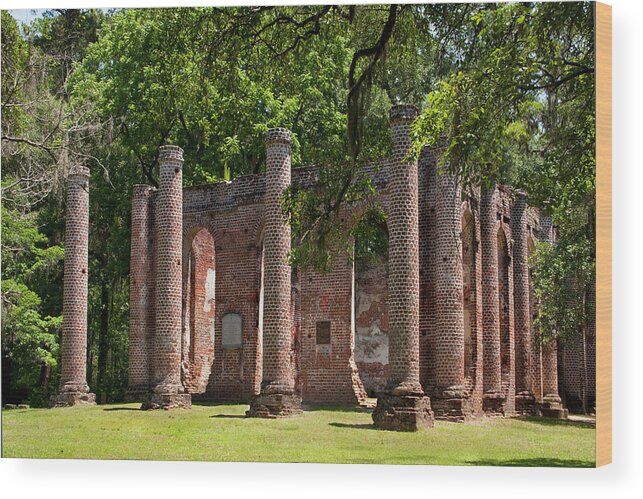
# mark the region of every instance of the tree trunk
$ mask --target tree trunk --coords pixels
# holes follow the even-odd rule
[[[41,388],[45,388],[46,389],[48,387],[51,376],[51,366],[47,365],[46,363],[42,363],[41,366],[40,376],[40,380],[39,383]]]

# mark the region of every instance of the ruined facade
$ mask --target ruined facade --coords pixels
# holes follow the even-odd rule
[[[438,171],[434,150],[425,149],[417,162],[408,162],[409,126],[417,111],[409,106],[397,106],[390,111],[394,154],[368,170],[379,190],[377,200],[387,214],[388,258],[373,265],[339,254],[330,273],[288,267],[290,232],[277,199],[293,178],[310,189],[319,182],[317,167],[290,168],[290,131],[273,128],[266,138],[268,173],[238,177],[232,181],[180,189],[180,149],[168,146],[161,153],[161,188],[134,186],[132,221],[131,312],[128,399],[146,401],[147,406],[187,406],[191,400],[251,402],[249,415],[277,416],[298,412],[302,404],[367,405],[367,397],[379,397],[374,419],[380,426],[403,405],[405,414],[414,413],[410,426],[428,426],[433,417],[459,422],[482,414],[497,415],[532,414],[542,407],[558,418],[565,414],[558,391],[558,355],[555,343],[542,347],[533,338],[532,322],[537,310],[527,261],[538,240],[553,242],[555,235],[551,222],[525,203],[525,193],[495,184],[472,193],[464,193],[454,177]]]

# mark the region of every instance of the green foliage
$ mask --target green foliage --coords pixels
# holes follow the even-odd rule
[[[386,224],[386,215],[382,207],[377,206],[369,206],[367,210],[356,226],[354,231],[355,249],[355,259],[364,264],[371,265],[380,263],[384,261],[388,258],[388,232]]]
[[[539,249],[534,277],[541,302],[538,324],[542,337],[550,337],[553,327],[561,337],[572,333],[572,324],[583,325],[588,320],[582,301],[572,303],[585,293],[592,280],[595,251],[595,144],[593,3],[585,2],[562,3],[524,3],[472,5],[462,8],[458,34],[453,36],[446,50],[453,56],[453,67],[434,90],[427,95],[423,112],[413,125],[414,141],[416,155],[427,144],[440,148],[440,166],[459,177],[464,187],[488,184],[491,179],[526,189],[533,206],[543,206],[558,227],[559,243],[554,249]],[[438,34],[454,27],[443,19],[436,19],[433,27]]]
[[[3,96],[11,95],[15,96],[16,100],[22,98],[22,89],[15,83],[15,76],[24,70],[28,62],[29,56],[29,47],[21,37],[18,25],[11,15],[4,9],[1,13],[1,22],[2,26],[1,35],[1,40],[2,48],[1,59],[3,71],[1,77],[1,92]],[[22,107],[18,106],[3,106],[2,113],[2,131],[3,135],[8,132],[10,122],[17,130],[24,128],[27,118]]]
[[[548,341],[554,338],[572,339],[582,334],[584,328],[596,308],[588,301],[594,299],[590,291],[595,282],[595,256],[591,240],[585,232],[587,225],[586,220],[577,220],[587,215],[578,209],[568,213],[565,227],[559,227],[561,236],[555,245],[540,243],[537,247],[532,259],[534,290],[538,303],[538,314],[534,321],[542,339]]]
[[[289,53],[275,61],[265,46],[248,46],[249,41],[228,33],[241,28],[233,24],[239,9],[230,9],[224,14],[217,8],[193,9],[128,9],[113,15],[98,42],[93,45],[72,78],[73,93],[78,98],[96,98],[101,115],[114,120],[121,143],[135,154],[144,181],[154,183],[158,146],[163,143],[176,143],[184,148],[186,155],[185,181],[187,185],[259,172],[263,166],[264,152],[263,136],[268,128],[282,125],[291,128],[295,134],[293,164],[317,162],[342,143],[343,125],[340,90],[336,84],[342,81],[348,52],[345,39],[339,38],[328,41],[314,40],[308,50]],[[266,19],[267,14],[250,21],[255,26]],[[217,57],[213,57],[213,45],[217,47]]]
[[[185,150],[184,185],[217,182],[265,170],[265,131],[280,125],[293,130],[293,167],[319,164],[319,188],[310,191],[294,183],[282,201],[291,223],[293,238],[292,264],[329,270],[338,254],[373,262],[386,256],[388,242],[382,210],[372,202],[378,190],[362,172],[390,153],[388,112],[392,103],[425,102],[414,128],[416,152],[426,143],[444,145],[441,165],[457,173],[466,186],[493,178],[527,189],[532,205],[546,204],[558,228],[559,246],[538,249],[534,276],[542,305],[539,327],[565,334],[581,319],[583,308],[566,302],[560,284],[574,281],[579,296],[593,277],[595,199],[593,33],[592,3],[584,2],[563,3],[387,5],[163,9],[57,10],[21,29],[6,11],[2,11],[2,168],[3,355],[11,355],[22,387],[36,387],[38,364],[52,366],[51,383],[56,380],[57,338],[61,308],[64,177],[71,163],[91,165],[88,381],[101,400],[119,400],[126,385],[131,191],[133,184],[158,182],[158,145],[174,142]],[[46,390],[38,388],[31,395],[46,400]],[[360,208],[348,217],[346,206]]]
[[[2,350],[3,360],[13,368],[10,380],[12,388],[28,391],[35,387],[48,388],[41,383],[41,372],[44,366],[56,368],[59,351],[58,337],[62,321],[62,316],[53,317],[43,314],[41,298],[38,293],[51,285],[49,279],[58,269],[63,257],[63,249],[57,245],[50,246],[46,237],[38,231],[33,214],[24,216],[7,208],[3,202],[2,211],[2,257],[3,279],[1,285],[2,309]]]
[[[309,266],[320,271],[330,271],[339,255],[347,255],[352,262],[354,251],[354,243],[356,235],[367,234],[374,228],[366,227],[366,221],[379,221],[383,214],[377,207],[369,203],[365,205],[366,218],[350,214],[344,209],[346,205],[363,204],[377,192],[370,177],[361,172],[357,174],[353,169],[341,166],[319,167],[317,172],[319,176],[319,187],[312,189],[295,182],[287,189],[282,202],[283,210],[290,218],[292,232],[295,242],[291,254],[291,264],[300,267]]]

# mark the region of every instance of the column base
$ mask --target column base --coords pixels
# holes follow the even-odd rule
[[[440,398],[432,397],[432,405],[436,420],[463,423],[472,419],[472,413],[469,399],[463,398],[453,398],[449,399],[445,398]]]
[[[515,410],[518,415],[533,415],[537,414],[537,408],[535,398],[531,392],[527,391],[522,391],[524,392],[517,393],[515,397]]]
[[[429,397],[421,395],[407,395],[403,396],[393,395],[385,395],[378,398],[377,405],[372,416],[375,427],[379,429],[397,431],[416,431],[420,429],[433,427],[434,423],[434,418]]]
[[[464,422],[471,419],[473,415],[472,404],[467,392],[462,386],[456,386],[443,389],[438,389],[431,398],[431,403],[435,417],[435,419],[453,422]]]
[[[494,391],[492,392],[488,392],[483,395],[483,410],[486,416],[494,417],[505,416],[506,414],[506,399],[504,395],[499,392]]]
[[[540,415],[543,417],[558,419],[567,419],[569,414],[568,409],[563,407],[561,399],[556,395],[547,395],[543,398],[543,402],[540,404],[539,411]]]
[[[253,417],[274,419],[279,418],[288,417],[301,414],[301,397],[295,394],[260,393],[252,399],[249,410],[246,413],[246,417]]]
[[[87,392],[62,392],[53,396],[51,400],[51,407],[70,407],[80,405],[96,405],[96,398],[95,394]]]
[[[164,409],[166,410],[178,408],[185,409],[191,409],[191,395],[184,393],[148,393],[143,402],[141,408],[143,410],[149,410]]]

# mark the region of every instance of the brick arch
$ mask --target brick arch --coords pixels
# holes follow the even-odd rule
[[[353,307],[355,348],[354,352],[355,362],[361,382],[369,396],[377,396],[383,392],[388,378],[389,370],[388,343],[388,254],[382,262],[374,263],[368,263],[355,259],[354,265],[353,288]],[[389,238],[388,224],[385,219],[381,228]],[[386,207],[382,202],[382,206],[386,213]]]
[[[536,248],[536,238],[530,233],[527,238],[527,252],[528,258],[530,258],[534,252]]]
[[[182,333],[181,350],[182,380],[188,393],[203,393],[206,389],[214,357],[214,337],[216,281],[216,240],[210,226],[195,224],[189,227],[184,227],[182,278]]]
[[[254,220],[250,230],[250,239],[256,241],[256,246],[259,250],[262,247],[265,234],[265,228],[266,224],[265,217],[261,216]]]
[[[218,234],[210,222],[206,217],[200,217],[188,223],[184,222],[182,240],[182,282],[183,280],[182,290],[184,288],[187,276],[188,262],[189,253],[190,253],[195,236],[202,230],[206,230],[212,238],[214,242],[215,260],[215,267],[216,265],[216,243],[219,239]]]
[[[501,374],[504,385],[507,381],[510,374],[511,359],[513,355],[511,351],[511,334],[510,285],[510,275],[509,271],[511,266],[510,255],[510,240],[507,236],[507,231],[503,224],[499,224],[497,235],[498,275],[498,291],[500,334],[501,358]]]
[[[390,197],[388,193],[388,189],[384,189],[377,198],[377,200],[381,206],[385,214],[387,220],[390,216],[390,212],[391,206]],[[388,231],[388,224],[387,229]]]

